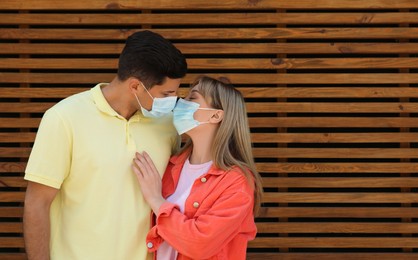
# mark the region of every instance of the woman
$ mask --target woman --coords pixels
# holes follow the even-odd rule
[[[261,178],[256,170],[252,155],[249,129],[244,100],[240,92],[231,85],[208,77],[201,77],[193,84],[187,99],[180,99],[175,107],[173,116],[174,124],[179,134],[185,133],[189,139],[179,153],[171,158],[162,180],[151,159],[145,152],[137,155],[134,160],[133,169],[136,174],[142,193],[156,216],[155,224],[149,232],[147,238],[147,246],[151,252],[156,252],[156,259],[235,259],[246,259],[247,242],[255,238],[256,230],[254,215],[259,207],[262,191]]]

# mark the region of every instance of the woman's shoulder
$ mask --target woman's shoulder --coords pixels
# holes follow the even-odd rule
[[[252,193],[254,188],[252,187],[255,185],[252,185],[253,181],[249,179],[252,175],[248,169],[248,174],[245,174],[243,169],[237,166],[233,166],[228,170],[224,171],[223,178],[223,182],[227,182],[229,185],[231,189],[238,189],[247,193]]]

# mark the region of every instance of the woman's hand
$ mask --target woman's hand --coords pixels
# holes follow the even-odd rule
[[[165,201],[162,195],[162,184],[160,175],[153,162],[149,155],[145,151],[141,154],[136,152],[136,158],[134,158],[132,168],[136,175],[143,195],[145,199],[151,207],[154,213],[157,214],[160,207]]]

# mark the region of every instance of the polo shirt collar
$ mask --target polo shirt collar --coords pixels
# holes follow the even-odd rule
[[[100,83],[98,84],[90,90],[93,98],[93,100],[97,108],[102,112],[111,116],[119,116],[119,115],[109,104],[105,98],[101,89],[103,87],[109,84],[107,83]]]
[[[110,116],[116,116],[114,117],[124,118],[116,112],[110,105],[107,101],[102,92],[101,88],[108,85],[108,83],[99,83],[94,87],[90,90],[93,100],[97,108],[102,112]],[[143,117],[142,113],[136,111],[136,115],[140,117]]]

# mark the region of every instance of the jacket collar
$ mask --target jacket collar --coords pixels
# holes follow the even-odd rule
[[[184,151],[180,154],[172,156],[170,160],[170,163],[173,164],[173,168],[180,168],[179,170],[180,172],[185,162],[189,157],[191,153],[192,148],[190,148]],[[213,164],[210,168],[207,173],[209,175],[221,175],[226,173],[228,171],[223,170],[218,168]]]

